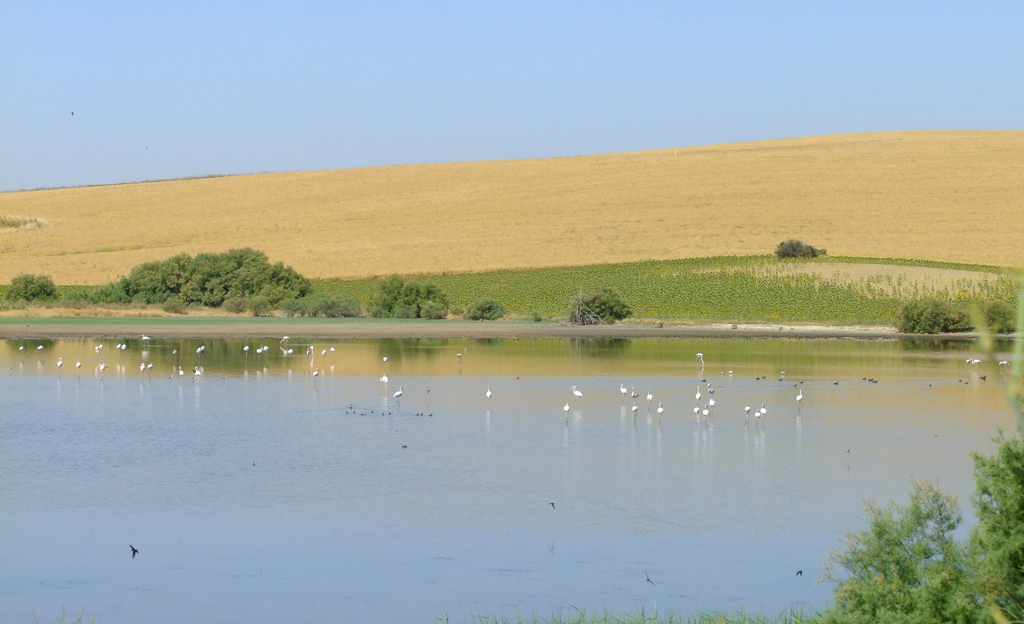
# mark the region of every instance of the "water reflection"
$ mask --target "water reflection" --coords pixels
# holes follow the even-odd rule
[[[151,621],[414,620],[509,612],[507,605],[540,613],[569,604],[630,611],[640,601],[664,611],[739,606],[772,612],[794,601],[823,605],[831,588],[812,583],[840,531],[858,525],[862,499],[904,498],[909,476],[934,478],[964,497],[972,488],[968,450],[987,449],[998,426],[1014,426],[995,381],[996,362],[964,366],[973,346],[841,341],[696,340],[576,341],[543,340],[445,341],[114,340],[102,341],[9,341],[0,343],[5,408],[0,414],[0,547],[6,565],[0,567],[0,620],[18,622],[79,605],[104,622]],[[636,415],[620,387],[644,389]],[[708,380],[716,392],[707,417],[692,407],[709,404]],[[764,405],[768,415],[748,418],[743,408]],[[124,557],[129,541],[142,549],[138,560]],[[793,579],[791,569],[804,569],[807,581]],[[645,583],[645,570],[658,579],[657,588]],[[798,412],[795,383],[806,397]],[[82,361],[72,380],[68,364]]]

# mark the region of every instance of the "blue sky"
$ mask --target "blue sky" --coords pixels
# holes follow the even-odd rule
[[[589,3],[257,2],[28,2],[0,0],[0,190],[105,183],[195,175],[376,166],[390,164],[573,155],[860,131],[919,129],[1024,129],[1024,2]]]

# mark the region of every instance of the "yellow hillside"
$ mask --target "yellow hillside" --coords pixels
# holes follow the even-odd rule
[[[402,273],[458,272],[716,255],[769,253],[781,239],[796,237],[836,255],[915,258],[1006,265],[1024,264],[1024,132],[941,132],[935,131],[840,135],[566,158],[454,163],[256,175],[0,194],[0,216],[37,218],[25,228],[0,227],[0,282],[22,272],[49,273],[60,283],[102,284],[142,262],[182,252],[219,251],[240,246],[256,247],[311,277],[353,277]]]

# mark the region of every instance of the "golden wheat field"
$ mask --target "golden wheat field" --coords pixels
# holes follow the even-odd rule
[[[771,252],[779,241],[795,236],[834,255],[907,258],[1015,266],[1024,264],[1024,131],[930,131],[851,134],[564,158],[450,163],[252,175],[22,192],[0,193],[0,216],[33,218],[52,227],[0,227],[0,281],[22,272],[46,273],[62,284],[103,284],[139,263],[183,252],[218,251],[250,245],[314,278],[477,271]]]

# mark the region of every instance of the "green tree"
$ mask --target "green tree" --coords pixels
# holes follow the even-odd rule
[[[972,529],[969,544],[979,563],[980,590],[1015,621],[1024,621],[1024,441],[1020,438],[1005,439],[1000,435],[996,452],[990,457],[975,453],[973,459],[977,487],[974,500],[978,522]]]
[[[825,614],[824,621],[837,624],[926,624],[967,623],[985,621],[984,609],[973,590],[970,556],[966,548],[955,539],[954,532],[962,521],[961,510],[955,499],[926,482],[916,482],[907,505],[892,504],[884,509],[871,504],[867,507],[868,529],[846,535],[844,549],[831,554],[826,579],[837,583],[834,593],[835,607]]]

